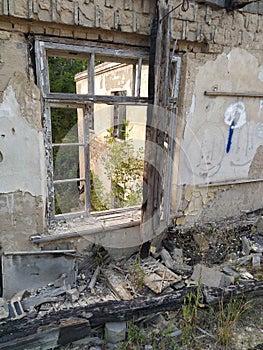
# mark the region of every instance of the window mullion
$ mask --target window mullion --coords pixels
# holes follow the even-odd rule
[[[94,73],[95,57],[94,53],[91,53],[90,58],[88,69],[88,94],[94,95],[95,93]]]
[[[86,106],[84,110],[83,126],[84,148],[84,164],[85,184],[85,199],[86,211],[90,211],[91,204],[90,201],[90,137],[89,132],[90,120],[92,120],[93,116],[91,115],[93,110],[92,106]]]
[[[141,80],[142,64],[142,58],[139,58],[138,63],[138,68],[137,83],[136,96],[139,97],[140,97],[141,85]]]

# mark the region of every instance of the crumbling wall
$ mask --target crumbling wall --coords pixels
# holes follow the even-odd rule
[[[39,90],[35,83],[36,79],[34,49],[34,35],[52,36],[68,38],[95,40],[102,42],[113,42],[141,46],[148,45],[151,21],[154,9],[148,0],[138,2],[133,0],[117,1],[74,1],[60,0],[56,1],[10,0],[1,0],[0,5],[0,150],[0,206],[1,246],[4,251],[31,250],[37,247],[30,243],[29,237],[46,231],[47,227],[46,196],[47,189],[46,176],[46,161],[44,143],[44,130],[42,121],[41,98]]]
[[[175,170],[178,163],[177,176],[173,178],[173,189],[172,210],[175,216],[183,215],[177,222],[179,223],[214,220],[241,214],[242,211],[255,210],[263,206],[261,193],[262,187],[262,105],[263,97],[262,92],[263,84],[262,73],[263,69],[262,52],[262,33],[260,25],[262,21],[262,15],[242,13],[237,11],[229,14],[222,10],[215,11],[207,7],[206,11],[201,10],[190,18],[186,18],[186,23],[181,26],[181,38],[183,34],[183,27],[195,29],[187,33],[188,46],[194,52],[187,52],[183,58],[183,67],[176,149],[175,162]],[[199,16],[202,12],[205,19],[202,25]],[[179,36],[178,32],[174,31],[174,36]],[[178,45],[186,47],[186,42]]]
[[[45,223],[44,216],[45,210],[45,177],[44,164],[43,135],[41,123],[40,94],[34,82],[28,51],[29,47],[24,35],[16,32],[0,31],[1,62],[0,67],[0,89],[1,93],[0,108],[0,199],[1,245],[4,250],[20,250],[28,247],[28,235],[43,231]]]
[[[262,93],[263,65],[262,58],[263,42],[262,37],[263,11],[259,3],[257,13],[248,13],[242,10],[228,12],[224,9],[213,9],[208,5],[191,1],[186,12],[180,7],[171,13],[172,40],[177,40],[176,53],[182,57],[182,70],[180,86],[178,116],[172,185],[172,215],[176,216],[180,211],[189,221],[204,220],[234,215],[243,210],[253,210],[263,205],[260,195],[262,171],[262,114],[263,98],[238,96],[206,96],[203,91]],[[81,0],[77,1],[67,0],[0,0],[0,118],[1,122],[0,149],[0,214],[2,245],[7,250],[28,248],[28,235],[44,232],[46,225],[45,217],[46,185],[45,153],[41,120],[41,99],[35,83],[33,52],[31,36],[38,35],[82,39],[142,46],[149,46],[150,29],[155,9],[151,0]],[[246,115],[240,116],[242,123],[235,127],[229,143],[231,112],[239,106]],[[170,6],[178,5],[173,1]]]

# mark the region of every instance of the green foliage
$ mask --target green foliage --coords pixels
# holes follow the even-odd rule
[[[136,151],[132,140],[130,137],[131,128],[129,126],[129,122],[125,122],[124,129],[125,136],[122,141],[114,136],[114,129],[113,127],[107,130],[108,134],[105,136],[106,146],[106,156],[102,158],[108,179],[111,180],[114,203],[114,207],[121,207],[137,205],[141,203],[142,195],[142,184],[143,162],[143,152],[142,148]]]
[[[235,328],[238,321],[239,321],[243,314],[247,312],[251,307],[251,302],[245,302],[239,299],[231,298],[227,304],[224,303],[222,299],[219,304],[218,323],[218,338],[220,343],[224,346],[229,346],[233,338],[233,332]]]
[[[127,341],[123,350],[126,349],[133,349],[134,347],[135,346],[139,348],[146,342],[146,338],[141,329],[136,325],[135,324],[133,319],[132,321],[128,323],[128,328]]]
[[[198,308],[200,304],[199,301],[202,294],[201,289],[201,273],[200,275],[196,293],[190,292],[184,299],[184,303],[182,307],[182,311],[183,317],[181,325],[182,335],[182,341],[183,345],[189,345],[191,342],[193,335],[195,331],[198,314]]]
[[[140,254],[138,254],[136,261],[131,268],[130,273],[134,283],[134,285],[137,290],[141,290],[143,288],[143,284],[145,275],[145,272],[141,266]]]
[[[107,155],[104,159],[104,165],[106,170],[107,176],[111,180],[112,188],[112,194],[105,194],[105,189],[101,180],[93,173],[91,173],[91,209],[95,211],[100,211],[110,209],[110,197],[114,203],[114,207],[121,207],[137,205],[141,203],[142,195],[142,182],[143,162],[142,149],[136,151],[132,141],[129,136],[130,130],[127,123],[124,123],[122,132],[123,140],[115,138],[113,134],[113,128],[108,129],[108,134],[105,138],[107,151]],[[74,77],[77,73],[87,69],[87,61],[69,58],[55,57],[49,57],[48,61],[49,65],[50,92],[72,93],[76,93],[76,88]],[[52,134],[52,143],[78,142],[78,131],[77,124],[78,122],[77,109],[63,108],[51,108]],[[71,147],[59,148],[55,147],[53,151],[54,175],[54,179],[74,178],[79,177],[79,171],[78,156],[76,155],[77,147]],[[55,213],[58,214],[68,212],[83,205],[78,192],[78,183],[74,183],[60,184],[55,186]]]
[[[102,182],[96,174],[92,171],[90,173],[90,198],[91,210],[94,211],[102,211],[110,209],[110,200],[109,195],[105,194],[105,189]]]
[[[70,58],[56,57],[49,57],[48,62],[49,68],[50,92],[72,93],[76,93],[76,87],[74,79],[75,75],[80,72],[87,69],[87,60],[78,60]]]

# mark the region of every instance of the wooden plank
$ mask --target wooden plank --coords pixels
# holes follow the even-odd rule
[[[133,68],[132,79],[132,96],[135,97],[136,81],[136,64],[133,64]]]
[[[35,38],[36,40],[43,41],[48,49],[58,50],[67,48],[68,52],[73,52],[75,47],[79,52],[88,53],[95,52],[100,53],[114,54],[120,57],[125,52],[125,57],[132,58],[136,59],[140,57],[147,62],[149,58],[149,48],[146,46],[138,46],[126,44],[126,45],[117,44],[106,42],[108,43],[102,42],[90,41],[78,39],[46,37],[46,36],[37,35]],[[87,54],[86,56],[83,58],[87,58]],[[100,50],[97,52],[96,49]]]
[[[78,307],[68,310],[60,310],[51,313],[41,318],[35,318],[34,320],[27,318],[11,321],[1,324],[0,333],[0,346],[1,350],[18,350],[31,349],[29,341],[25,342],[31,335],[31,341],[35,339],[39,333],[42,337],[44,330],[54,331],[54,324],[61,325],[60,320],[67,319],[72,317],[76,318],[76,315],[87,315],[91,326],[101,325],[107,322],[122,321],[140,317],[159,312],[175,310],[181,308],[188,293],[196,293],[197,287],[192,287],[164,295],[160,295],[153,297],[144,297],[131,300],[121,301],[108,301],[94,304],[90,304],[84,307]],[[263,281],[257,281],[235,286],[231,289],[224,290],[211,288],[206,291],[206,295],[210,293],[213,297],[211,303],[216,304],[220,301],[224,300],[228,300],[233,297],[249,295],[250,297],[262,295],[263,287]],[[88,323],[85,331],[87,336],[89,332]],[[81,332],[79,339],[85,335]],[[81,320],[88,322],[83,317]],[[24,340],[24,347],[21,346]]]
[[[136,96],[139,97],[140,97],[141,85],[141,80],[142,64],[142,60],[143,59],[139,58],[138,63],[138,68],[137,81],[137,85]]]
[[[137,104],[135,105],[141,104],[146,105],[148,102],[148,98],[144,97],[121,96],[113,95],[101,95],[79,94],[75,94],[67,93],[69,94],[61,93],[49,93],[45,95],[45,97],[47,102],[52,103],[58,103],[62,104],[69,103],[78,105],[80,103],[84,104],[94,102],[94,103],[113,104],[128,104],[132,105]]]
[[[40,305],[43,303],[47,302],[51,299],[53,299],[53,298],[63,294],[69,289],[70,289],[70,285],[68,286],[65,285],[59,288],[56,288],[48,292],[42,293],[37,295],[33,297],[29,297],[22,300],[21,303],[23,307],[24,310],[28,310],[32,307],[35,307]]]
[[[165,229],[165,223],[160,220],[164,217],[162,203],[167,199],[163,197],[165,182],[165,178],[167,158],[167,152],[165,146],[165,135],[167,131],[168,123],[168,114],[167,110],[168,102],[169,71],[170,61],[170,17],[167,16],[169,8],[166,0],[161,0],[157,2],[157,14],[152,26],[150,59],[149,70],[149,87],[148,91],[149,103],[147,113],[145,155],[145,161],[143,181],[143,196],[141,237],[142,243],[149,241],[149,232],[151,232],[151,237],[158,235]]]
[[[14,350],[12,349],[21,350],[33,350],[37,349],[46,350],[62,345],[65,345],[77,340],[87,337],[90,333],[90,326],[89,321],[82,318],[70,317],[66,320],[59,320],[59,322],[51,322],[48,324],[42,325],[39,322],[36,328],[31,322],[27,322],[27,327],[23,330],[18,331],[18,333],[13,335],[12,339],[5,341],[4,339],[0,339],[0,346],[1,350]]]
[[[259,92],[243,92],[219,91],[204,91],[204,95],[214,97],[218,96],[235,97],[239,97],[256,98],[263,98],[263,93]]]
[[[111,48],[105,45],[98,44],[92,45],[87,46],[87,42],[85,45],[81,45],[71,44],[69,45],[65,43],[55,43],[45,42],[45,48],[48,52],[48,55],[51,56],[63,55],[63,52],[70,56],[73,52],[86,55],[91,53],[96,54],[96,57],[103,58],[107,61],[123,62],[123,59],[128,60],[132,62],[140,57],[145,60],[148,60],[148,52],[146,55],[144,51],[134,50],[130,50],[123,48],[118,47],[114,48]],[[112,57],[110,58],[109,56],[115,56],[113,61]]]
[[[113,270],[113,269],[108,268],[101,271],[103,272],[103,273],[106,277],[108,283],[110,287],[114,294],[122,300],[131,300],[132,296],[126,287],[127,283],[124,279],[122,275]]]
[[[87,212],[89,212],[91,208],[90,197],[91,192],[90,191],[90,185],[91,181],[90,176],[90,131],[89,133],[91,121],[92,121],[94,125],[94,109],[93,104],[89,104],[85,106],[84,111],[84,117],[82,121],[83,139],[85,143],[84,151],[84,155],[80,153],[80,156],[83,156],[84,162],[84,169],[82,169],[83,173],[85,177],[84,187],[85,197],[85,208]],[[94,88],[94,83],[93,85],[93,90]],[[79,122],[80,124],[80,120],[79,118]]]
[[[95,292],[94,288],[98,277],[100,272],[100,266],[97,266],[93,275],[89,283],[88,288],[91,292],[93,295]]]
[[[91,53],[89,62],[88,71],[88,93],[92,95],[96,94],[95,93],[94,76],[95,76],[94,71],[95,61],[95,57],[94,53]]]

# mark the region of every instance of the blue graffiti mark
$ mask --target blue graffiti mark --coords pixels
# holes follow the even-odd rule
[[[226,153],[229,153],[230,149],[231,149],[232,139],[234,131],[234,127],[235,125],[234,120],[233,120],[230,126],[229,131],[228,139],[226,149]]]

